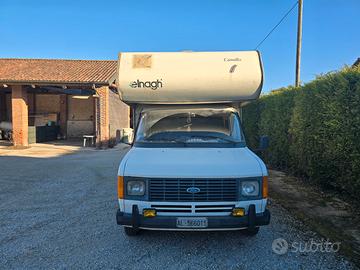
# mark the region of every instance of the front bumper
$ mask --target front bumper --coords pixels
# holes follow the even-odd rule
[[[146,218],[140,214],[137,205],[133,205],[132,210],[132,214],[122,212],[118,209],[116,216],[117,224],[131,227],[135,229],[179,230],[185,230],[189,231],[196,230],[238,230],[247,228],[252,229],[259,226],[268,225],[270,222],[270,211],[266,209],[262,214],[256,214],[255,205],[250,205],[246,216],[241,217],[225,216],[208,216],[208,227],[199,229],[197,228],[177,228],[176,224],[177,218],[176,216],[159,216]]]

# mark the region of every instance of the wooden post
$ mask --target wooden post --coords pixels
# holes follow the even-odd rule
[[[304,1],[300,0],[298,2],[298,21],[297,38],[297,42],[296,61],[296,73],[295,86],[298,87],[300,86],[300,71],[301,57],[302,37],[302,20],[303,6],[303,2]]]

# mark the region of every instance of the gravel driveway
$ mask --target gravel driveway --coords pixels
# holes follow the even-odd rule
[[[352,269],[352,265],[336,253],[324,252],[296,252],[290,249],[283,256],[272,252],[272,242],[279,237],[285,239],[289,244],[296,243],[304,245],[312,240],[317,242],[321,240],[274,201],[270,206],[272,217],[271,225],[262,228],[256,237],[243,236],[240,232],[160,232],[147,231],[134,238],[127,237],[120,226],[116,225],[115,216],[116,208],[116,175],[118,164],[125,152],[120,146],[114,149],[103,151],[80,151],[71,154],[48,158],[9,156],[0,156],[0,269],[7,269],[142,269]]]

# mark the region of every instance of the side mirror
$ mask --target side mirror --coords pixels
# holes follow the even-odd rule
[[[130,128],[124,128],[122,131],[122,138],[121,140],[123,143],[131,145],[133,143],[134,137],[134,130]]]
[[[269,146],[269,137],[265,135],[261,136],[260,135],[259,146],[259,150],[261,151],[266,150]]]

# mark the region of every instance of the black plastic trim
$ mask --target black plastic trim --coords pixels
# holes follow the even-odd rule
[[[248,215],[243,217],[223,216],[208,216],[208,227],[205,229],[227,229],[240,228],[238,229],[246,228],[253,229],[259,226],[268,225],[270,222],[270,211],[266,209],[262,214],[256,214],[255,209],[255,205],[250,205],[249,208]],[[158,216],[149,218],[145,218],[144,216],[139,214],[138,210],[137,205],[133,205],[133,214],[124,213],[119,210],[116,215],[117,223],[119,225],[131,226],[136,229],[140,227],[144,228],[171,229],[177,229],[176,223],[177,217],[175,216]],[[193,230],[191,227],[187,230]]]

